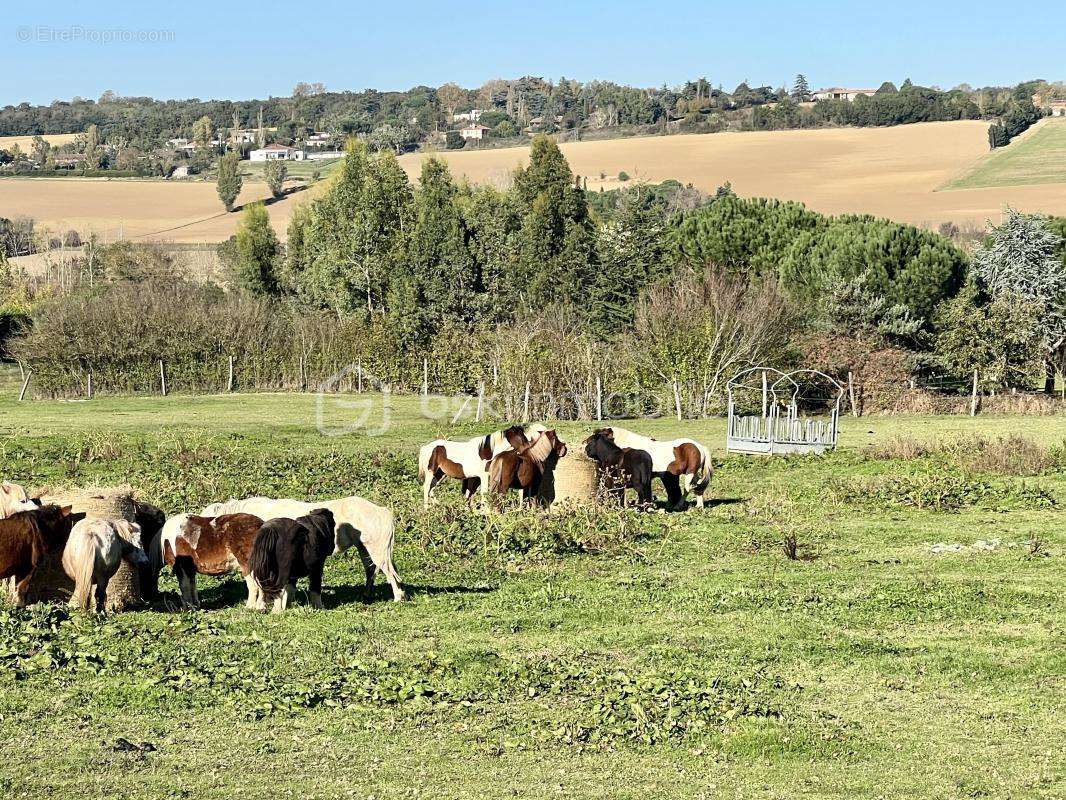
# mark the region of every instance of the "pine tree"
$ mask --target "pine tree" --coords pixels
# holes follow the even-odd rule
[[[217,189],[219,197],[227,211],[232,211],[242,188],[242,178],[240,174],[239,157],[237,153],[231,152],[220,158],[217,175]]]
[[[275,295],[280,292],[277,274],[277,260],[279,252],[279,242],[270,223],[265,206],[261,203],[253,203],[246,207],[238,224],[235,240],[235,261],[230,282],[236,287],[258,295]]]
[[[589,282],[594,271],[594,227],[589,216],[584,192],[574,186],[574,179],[567,162],[554,141],[541,134],[533,139],[529,166],[515,174],[514,188],[522,213],[520,244],[520,272],[518,279],[527,291],[527,300],[532,305],[542,306],[559,299],[577,296]]]
[[[801,73],[796,76],[793,88],[791,94],[792,99],[796,102],[809,102],[811,95],[810,88],[806,77]]]

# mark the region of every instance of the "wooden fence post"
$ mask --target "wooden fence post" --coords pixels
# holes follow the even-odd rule
[[[972,417],[976,415],[978,408],[978,371],[975,367],[973,378],[972,395],[971,399],[970,416]]]
[[[598,374],[596,377],[596,420],[602,420],[602,391],[601,378]]]
[[[764,368],[761,372],[762,390],[762,418],[766,419],[768,408],[768,379],[766,370]]]
[[[163,397],[167,396],[167,387],[165,369],[163,359],[159,359],[159,368],[161,387],[161,391]]]
[[[87,375],[87,399],[92,399],[93,395],[93,372],[91,368],[90,368]]]
[[[423,388],[422,392],[423,396],[428,396],[428,359],[424,357],[423,362]]]
[[[19,402],[23,401],[26,394],[27,390],[32,374],[32,369],[26,372],[22,385],[19,396]]]
[[[234,387],[234,358],[231,354],[228,358],[228,369],[227,392],[232,392]]]
[[[855,390],[853,379],[853,375],[850,370],[848,373],[848,386],[849,398],[851,406],[852,416],[856,418],[859,416]]]
[[[676,417],[678,421],[682,421],[682,412],[678,381],[677,383],[676,377],[672,382],[675,405]]]
[[[527,380],[525,388],[523,411],[523,422],[528,422],[529,420],[530,388],[530,382]]]
[[[363,393],[363,369],[361,363],[361,359],[357,363],[357,389],[359,393]]]
[[[480,422],[481,421],[485,390],[485,382],[481,381],[479,385],[479,390],[476,410],[475,421]]]

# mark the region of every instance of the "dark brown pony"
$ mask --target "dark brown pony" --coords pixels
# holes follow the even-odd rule
[[[15,578],[15,604],[20,607],[26,604],[26,592],[32,579],[47,557],[61,553],[65,546],[73,526],[86,516],[82,513],[72,514],[70,506],[47,505],[34,510],[20,512],[0,520],[0,580]]]
[[[238,512],[213,518],[193,515],[179,515],[168,521],[160,538],[161,561],[172,567],[178,580],[183,604],[187,607],[199,607],[199,599],[196,587],[196,574],[218,576],[239,570],[244,577],[248,590],[247,608],[256,608],[259,604],[259,589],[250,573],[250,557],[254,542],[263,524],[260,517]]]
[[[310,601],[313,608],[322,608],[321,593],[325,559],[335,551],[335,515],[327,508],[316,508],[306,515],[296,519],[276,518],[264,523],[253,546],[249,561],[253,578],[260,588],[262,599],[261,608],[269,599],[274,601],[273,613],[281,613],[286,609],[298,578],[308,576]]]
[[[584,440],[585,452],[596,463],[600,482],[607,493],[616,498],[620,505],[625,505],[625,488],[631,488],[636,491],[639,505],[646,507],[655,505],[651,487],[652,475],[652,457],[643,450],[619,447],[603,430],[598,430]]]
[[[567,454],[567,447],[554,430],[546,430],[541,433],[531,442],[520,442],[515,449],[503,452],[495,456],[489,464],[489,493],[496,495],[503,495],[511,489],[521,490],[524,501],[538,498],[545,472],[554,468],[560,458]]]

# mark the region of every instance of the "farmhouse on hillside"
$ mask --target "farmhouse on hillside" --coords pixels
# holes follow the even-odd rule
[[[812,100],[845,100],[852,103],[859,95],[867,96],[872,96],[876,94],[877,89],[860,89],[837,87],[833,87],[812,92],[811,96]]]
[[[305,160],[306,156],[305,151],[292,147],[280,144],[274,143],[262,148],[250,151],[249,156],[250,160],[256,162],[283,160],[293,160],[298,161]]]
[[[477,123],[462,127],[459,132],[464,140],[483,140],[485,132],[490,129]]]
[[[483,112],[481,109],[472,109],[471,111],[452,114],[452,122],[467,122],[474,123],[478,122]]]

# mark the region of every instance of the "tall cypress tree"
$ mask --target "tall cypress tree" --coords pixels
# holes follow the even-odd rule
[[[574,185],[574,179],[565,158],[554,141],[541,134],[533,139],[529,166],[518,170],[515,176],[515,190],[522,212],[519,279],[524,287],[528,304],[540,306],[561,299],[575,297],[586,287],[595,271],[594,226],[589,216],[584,192]]]

